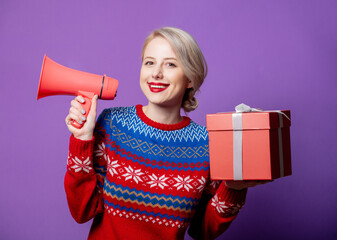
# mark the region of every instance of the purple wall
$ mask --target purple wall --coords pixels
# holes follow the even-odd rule
[[[199,96],[200,106],[196,112],[189,115],[196,121],[205,125],[205,114],[233,110],[234,106],[242,102],[263,109],[290,109],[292,113],[291,139],[292,147],[293,175],[249,190],[246,205],[231,227],[220,239],[337,239],[337,206],[336,142],[337,102],[337,1],[284,0],[276,1],[263,0],[253,1],[198,1],[193,0],[149,1],[74,1],[12,0],[0,2],[0,72],[2,84],[0,98],[1,107],[0,144],[1,156],[0,179],[0,239],[15,239],[85,239],[91,223],[79,225],[70,217],[63,187],[69,134],[64,123],[72,96],[50,97],[36,101],[37,90],[42,59],[45,53],[54,60],[66,66],[84,71],[111,76],[121,80],[116,101],[99,101],[99,110],[113,106],[124,106],[147,102],[139,89],[140,54],[143,40],[150,31],[160,26],[176,26],[185,29],[195,37],[204,53],[209,65],[209,74]]]

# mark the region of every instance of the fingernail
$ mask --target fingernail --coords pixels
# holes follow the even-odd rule
[[[85,121],[87,119],[83,116],[82,115],[82,120]]]
[[[79,124],[83,124],[83,122],[81,121],[79,121]]]
[[[84,103],[84,99],[82,97],[80,100],[81,103]]]
[[[85,114],[85,110],[82,109],[81,112],[83,114]]]

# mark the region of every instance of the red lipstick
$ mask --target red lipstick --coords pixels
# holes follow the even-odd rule
[[[149,82],[148,85],[151,92],[155,92],[156,93],[164,91],[169,85],[170,84],[159,83]]]

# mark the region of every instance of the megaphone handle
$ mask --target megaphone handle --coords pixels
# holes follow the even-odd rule
[[[85,114],[82,115],[87,119],[87,117],[90,111],[91,105],[91,100],[94,96],[94,93],[90,92],[80,91],[79,90],[78,95],[80,95],[84,98],[85,102],[83,103],[82,104],[83,109],[85,110]],[[72,119],[71,124],[72,126],[79,129],[82,128],[84,123],[83,124],[79,124],[77,121],[73,120]]]

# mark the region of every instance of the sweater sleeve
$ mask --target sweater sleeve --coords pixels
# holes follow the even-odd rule
[[[234,190],[226,187],[225,181],[210,181],[205,189],[195,214],[192,220],[189,228],[188,233],[192,238],[197,240],[206,239],[214,239],[221,235],[230,225],[237,215],[240,210],[243,206],[246,198],[247,189],[239,190]]]
[[[94,136],[91,140],[86,141],[80,140],[71,135],[69,146],[69,151],[67,163],[67,169],[64,182],[68,204],[71,214],[77,223],[83,223],[88,221],[98,214],[102,213],[104,208],[103,199],[103,186],[106,173],[106,160],[107,156],[104,141],[104,134],[101,127],[101,123],[103,120],[104,111],[98,119],[96,125]]]

